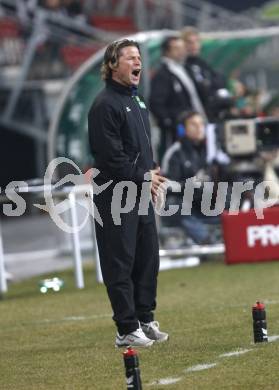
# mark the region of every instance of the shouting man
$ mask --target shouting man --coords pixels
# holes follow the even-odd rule
[[[101,72],[106,85],[96,98],[90,110],[88,119],[89,141],[96,168],[101,172],[94,180],[98,186],[112,180],[112,185],[100,194],[94,196],[94,201],[100,213],[103,225],[96,223],[96,233],[103,278],[113,310],[113,318],[117,327],[116,346],[151,346],[155,341],[160,342],[168,340],[168,334],[160,331],[158,322],[154,320],[153,312],[156,306],[157,275],[159,268],[159,250],[153,205],[150,201],[147,213],[139,213],[140,196],[143,182],[149,177],[150,183],[150,197],[156,202],[159,187],[165,180],[153,161],[148,114],[144,101],[138,96],[137,89],[139,84],[142,67],[141,54],[137,42],[125,39],[111,43],[105,51]],[[123,181],[132,183],[136,186],[135,207],[121,216],[121,223],[116,225],[112,214],[115,191]],[[128,201],[128,191],[121,194],[121,205]]]

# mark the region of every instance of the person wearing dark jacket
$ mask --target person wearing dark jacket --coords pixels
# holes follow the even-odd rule
[[[165,153],[162,164],[162,171],[167,178],[180,184],[182,189],[180,193],[171,192],[167,198],[167,204],[174,204],[182,206],[183,197],[184,193],[185,181],[190,178],[194,178],[202,184],[201,188],[195,188],[191,211],[191,215],[181,215],[181,209],[175,218],[177,224],[182,226],[194,242],[198,244],[206,244],[213,243],[213,238],[210,234],[210,230],[208,224],[210,217],[205,217],[201,211],[201,205],[203,190],[203,183],[207,181],[213,181],[216,179],[215,171],[212,164],[214,160],[220,164],[229,164],[228,156],[220,150],[218,150],[216,145],[210,145],[215,142],[211,127],[205,126],[203,118],[198,112],[193,111],[191,112],[182,112],[178,118],[179,126],[183,128],[184,133],[181,136]]]
[[[151,80],[150,107],[152,113],[157,121],[161,131],[160,136],[159,158],[161,159],[164,152],[177,138],[176,129],[176,121],[178,116],[182,111],[189,110],[195,110],[201,113],[205,116],[203,107],[198,95],[194,83],[184,67],[184,63],[186,55],[185,44],[182,38],[175,35],[166,38],[162,45],[162,62],[159,68]]]
[[[227,93],[226,86],[226,79],[222,74],[216,71],[200,56],[201,46],[200,36],[198,30],[192,27],[187,27],[182,30],[181,35],[185,43],[187,55],[185,62],[185,68],[194,82],[200,99],[206,112],[207,117],[211,122],[215,122],[219,112],[217,105],[221,104],[221,100],[222,96],[218,96],[222,93]],[[222,109],[221,105],[219,109]],[[223,99],[225,99],[224,95]]]
[[[168,334],[160,331],[158,322],[154,321],[154,312],[156,305],[157,276],[159,268],[159,251],[154,212],[152,204],[149,205],[146,215],[140,215],[140,195],[146,175],[149,174],[150,184],[148,188],[155,203],[157,198],[159,185],[165,181],[153,160],[148,113],[145,103],[137,94],[137,87],[139,83],[142,65],[139,47],[136,42],[125,39],[114,42],[107,47],[102,67],[102,76],[106,83],[105,87],[96,98],[89,112],[88,120],[89,140],[91,149],[95,162],[94,167],[100,172],[94,179],[96,185],[100,186],[111,181],[112,185],[94,197],[94,204],[99,212],[103,226],[95,222],[97,241],[103,278],[113,310],[113,318],[117,326],[116,347],[129,346],[150,346],[155,341],[164,341],[168,339]],[[121,194],[121,204],[115,203],[114,195],[118,195],[120,182],[125,186],[132,183],[136,188],[134,207],[121,214],[121,224],[115,224],[114,213],[128,201],[128,191]]]

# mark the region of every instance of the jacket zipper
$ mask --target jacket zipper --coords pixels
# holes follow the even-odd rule
[[[140,155],[140,152],[138,152],[136,157],[133,163],[135,166]]]
[[[150,148],[151,150],[151,145],[146,129],[142,116],[140,109],[138,106],[137,102],[135,100],[133,96],[132,99],[134,103],[135,107],[136,106],[140,116],[144,131],[145,134]]]

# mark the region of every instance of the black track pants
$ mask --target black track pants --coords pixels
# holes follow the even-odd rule
[[[111,216],[110,207],[105,207],[103,202],[95,196],[95,203],[99,211],[103,221],[103,227],[96,223],[96,233],[101,265],[102,273],[114,314],[113,318],[116,323],[119,334],[126,334],[138,329],[138,321],[148,322],[153,320],[153,311],[156,306],[156,300],[157,278],[159,267],[159,251],[157,234],[154,213],[152,208],[149,218],[139,216],[136,208],[132,211],[126,214],[122,214],[122,222],[120,226],[114,224]]]

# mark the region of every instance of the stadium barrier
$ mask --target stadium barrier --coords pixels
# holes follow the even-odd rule
[[[73,261],[75,277],[75,284],[77,288],[84,288],[84,281],[81,248],[78,223],[77,202],[77,198],[87,196],[90,205],[93,195],[92,186],[86,185],[60,187],[62,189],[54,189],[54,187],[50,185],[40,185],[36,186],[20,187],[16,190],[18,194],[30,194],[34,200],[46,199],[46,192],[51,195],[53,199],[59,199],[63,201],[66,200],[66,204],[63,204],[63,209],[59,211],[60,213],[69,210],[69,214],[71,225],[71,235],[70,233],[73,255]],[[5,273],[5,256],[3,251],[1,225],[0,227],[0,293],[6,293],[8,289]],[[96,268],[97,280],[102,281],[101,273],[99,265],[99,257],[97,245],[93,245],[93,249],[95,250]],[[11,198],[6,195],[9,195],[7,191],[5,196],[1,194],[1,202],[11,201]],[[95,242],[95,234],[94,223],[91,224],[93,242]],[[43,206],[40,208],[44,209]]]
[[[259,262],[274,260],[279,260],[279,223],[279,207],[277,206],[264,209],[262,219],[257,218],[255,210],[251,210],[246,212],[241,212],[237,215],[231,215],[225,211],[222,216],[222,221],[225,245],[226,246],[225,257],[226,264],[229,264]]]
[[[42,185],[19,187],[17,189],[17,194],[28,194],[36,201],[49,198],[52,202],[45,205],[35,205],[51,214],[53,211],[61,215],[64,211],[69,211],[70,233],[66,235],[70,237],[76,287],[80,289],[84,288],[84,280],[82,260],[82,250],[79,223],[79,211],[77,207],[77,202],[84,207],[84,202],[88,202],[89,209],[91,235],[90,233],[92,244],[89,248],[94,251],[94,256],[96,271],[96,281],[102,284],[103,280],[99,260],[99,256],[95,233],[93,198],[93,189],[91,185],[83,184],[84,185],[64,186],[56,189],[54,185]],[[197,256],[201,255],[224,254],[224,244],[206,245],[205,246],[193,245],[189,247],[174,249],[160,249],[159,253],[160,257],[160,271],[170,269],[197,266],[200,262]],[[8,289],[5,270],[5,255],[3,249],[2,241],[1,224],[0,227],[0,293],[6,293]],[[12,197],[6,192],[0,199],[3,202],[11,201]],[[56,205],[54,199],[62,201]],[[59,223],[54,219],[54,221],[59,227]]]

